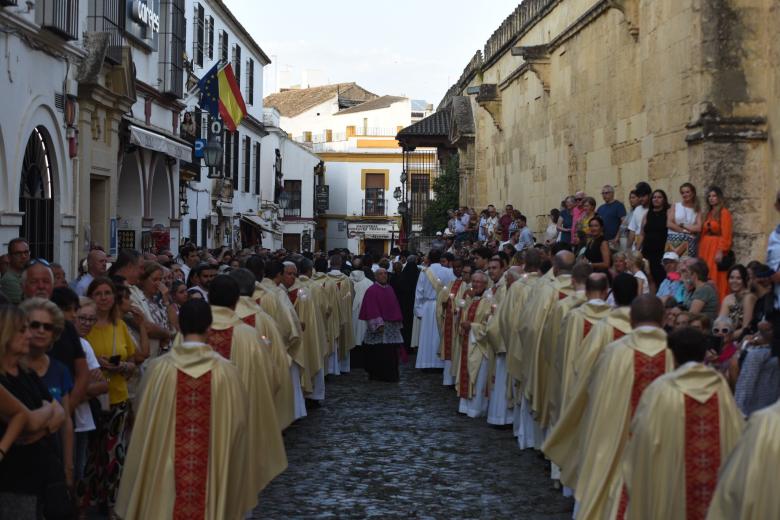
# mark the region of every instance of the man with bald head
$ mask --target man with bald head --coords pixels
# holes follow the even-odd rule
[[[579,504],[578,515],[584,518],[622,518],[628,498],[624,493],[621,467],[622,451],[628,439],[628,427],[645,388],[657,378],[674,369],[674,358],[667,349],[667,339],[663,326],[664,306],[659,298],[649,295],[641,295],[634,300],[629,310],[632,332],[605,347],[592,370],[579,384],[572,402],[567,405],[557,426],[543,448],[548,457],[562,468],[562,482],[573,490]],[[571,445],[576,445],[578,454],[571,454]]]
[[[520,371],[512,374],[518,382],[518,393],[514,420],[521,422],[518,426],[518,443],[521,449],[531,447],[537,450],[541,445],[543,433],[539,420],[539,398],[543,396],[543,375],[539,368],[542,337],[554,305],[557,301],[562,300],[574,293],[571,273],[576,258],[570,251],[561,250],[553,258],[552,277],[547,281],[542,280],[536,286],[532,296],[523,310],[520,317],[519,339],[521,348],[512,354],[519,356]]]
[[[79,279],[74,288],[75,292],[80,296],[85,296],[88,287],[92,280],[98,277],[106,276],[107,270],[107,256],[104,251],[97,249],[92,249],[87,256],[87,272]]]

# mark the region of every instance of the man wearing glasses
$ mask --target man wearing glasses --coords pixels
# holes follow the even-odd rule
[[[601,193],[604,203],[597,210],[597,214],[602,217],[604,224],[604,238],[614,246],[616,245],[618,238],[618,232],[626,216],[626,209],[622,202],[615,200],[615,191],[613,186],[609,185],[605,185],[602,189]]]
[[[30,250],[27,241],[21,238],[15,238],[9,242],[8,248],[9,266],[8,270],[0,280],[0,290],[12,304],[18,305],[23,299],[21,274],[30,258]]]

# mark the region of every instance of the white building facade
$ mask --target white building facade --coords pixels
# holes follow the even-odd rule
[[[280,204],[280,198],[288,173],[293,176],[301,193],[313,193],[313,167],[319,160],[310,152],[300,147],[288,147],[285,134],[279,135],[278,120],[263,114],[263,68],[270,63],[270,59],[220,0],[187,0],[185,9],[193,21],[187,26],[186,49],[191,61],[191,72],[181,135],[189,141],[215,139],[222,142],[223,154],[221,166],[209,169],[198,156],[183,166],[180,187],[181,199],[187,201],[180,208],[183,214],[182,229],[186,240],[199,246],[213,249],[223,247],[238,249],[258,246],[273,249],[281,248],[287,235],[298,235],[298,244],[303,244],[304,228],[302,222],[288,223]],[[198,107],[199,92],[195,83],[218,63],[231,65],[247,109],[247,115],[233,134],[223,129],[220,135],[214,135],[214,119]],[[313,197],[303,198],[299,196],[292,201],[299,213],[311,219]],[[266,129],[266,119],[271,127]]]
[[[79,40],[85,12],[79,2],[54,2],[42,0],[34,3],[4,1],[0,10],[0,26],[3,32],[3,51],[0,58],[3,73],[0,77],[0,174],[0,246],[4,253],[10,240],[19,235],[30,241],[31,255],[61,262],[72,272],[78,243],[77,198],[74,172],[78,172],[78,154],[76,138],[77,112],[77,65],[85,55]]]
[[[404,170],[404,155],[395,138],[398,131],[411,124],[413,119],[412,101],[407,97],[374,95],[352,82],[309,89],[285,91],[265,97],[265,104],[276,107],[282,115],[280,124],[295,140],[315,151],[325,165],[315,190],[322,194],[321,202],[327,201],[327,209],[320,208],[315,235],[320,249],[346,248],[355,253],[370,252],[375,255],[387,254],[401,237],[401,222],[396,195],[403,197],[403,190],[415,191],[411,198],[422,209],[431,197],[432,177],[422,179],[422,175],[417,175],[413,184],[408,174],[405,183],[401,183]]]

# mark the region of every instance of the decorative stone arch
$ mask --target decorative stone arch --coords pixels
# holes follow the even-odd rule
[[[143,151],[140,147],[134,151],[125,154],[122,166],[118,174],[117,185],[117,206],[116,211],[119,218],[120,229],[127,227],[140,229],[141,220],[146,208],[144,194],[146,190],[146,185],[144,181],[144,174],[145,170],[143,158]]]
[[[20,234],[32,240],[31,245],[31,254],[62,262],[66,267],[70,264],[75,223],[73,193],[73,181],[69,172],[69,162],[63,126],[54,108],[46,103],[42,96],[33,98],[24,113],[13,156],[9,161],[5,207],[18,208]],[[43,193],[31,194],[29,181],[26,191],[22,190],[22,168],[29,168],[30,160],[28,145],[41,147],[47,162],[43,173],[48,182],[46,195],[51,199],[39,197]],[[24,157],[28,152],[27,165]]]
[[[148,209],[143,216],[154,219],[156,223],[161,223],[167,227],[170,219],[176,218],[175,203],[175,197],[177,193],[174,189],[173,180],[174,177],[169,157],[161,153],[155,153],[150,165],[147,184],[148,188],[146,194],[146,207]],[[167,212],[164,214],[159,211],[161,203],[167,207]]]

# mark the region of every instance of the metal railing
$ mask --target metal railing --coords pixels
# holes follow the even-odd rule
[[[300,218],[301,216],[301,208],[299,207],[297,208],[287,208],[282,210],[283,212],[283,218]]]
[[[388,199],[371,198],[362,200],[363,214],[365,216],[386,216],[387,200]]]
[[[79,4],[79,0],[39,0],[35,5],[36,13],[36,23],[42,27],[51,31],[61,36],[67,40],[73,40],[78,39]]]
[[[119,4],[112,0],[90,0],[89,12],[92,13],[87,17],[89,30],[97,32],[103,32],[108,34],[109,44],[105,58],[114,64],[120,64],[122,60],[122,47],[124,42],[123,33],[121,27],[121,13]]]

